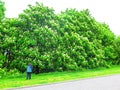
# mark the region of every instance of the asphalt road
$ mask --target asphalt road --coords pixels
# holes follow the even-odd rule
[[[10,89],[13,90],[120,90],[120,75],[111,75],[113,76],[109,76],[94,78],[86,79],[71,81],[66,82],[58,83],[43,85],[32,87],[21,88],[15,89]]]

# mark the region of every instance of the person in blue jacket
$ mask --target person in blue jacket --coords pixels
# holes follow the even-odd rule
[[[30,62],[27,66],[27,74],[26,79],[28,80],[29,79],[30,81],[32,72],[33,67],[32,66]]]

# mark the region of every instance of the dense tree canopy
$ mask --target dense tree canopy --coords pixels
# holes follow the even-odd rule
[[[5,14],[5,8],[4,3],[0,0],[0,21],[4,18]]]
[[[45,6],[42,4],[36,3],[36,5],[35,6],[29,5],[29,7],[21,14],[20,14],[18,18],[5,18],[2,22],[0,26],[0,68],[7,68],[8,70],[13,69],[17,69],[22,72],[25,72],[26,68],[26,64],[30,62],[33,64],[34,68],[34,73],[37,65],[40,69],[40,72],[60,71],[73,70],[89,69],[101,67],[109,67],[114,64],[119,64],[120,60],[117,54],[116,53],[118,52],[117,47],[119,44],[119,37],[117,41],[115,37],[115,36],[111,31],[109,27],[109,26],[104,23],[97,22],[94,17],[91,16],[89,11],[88,9],[80,11],[78,11],[75,9],[67,9],[66,11],[62,12],[59,14],[55,14],[53,9]],[[114,47],[116,47],[117,48],[115,50]]]

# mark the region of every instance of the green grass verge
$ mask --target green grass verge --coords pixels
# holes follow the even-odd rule
[[[13,88],[27,86],[31,86],[41,84],[46,84],[51,83],[64,81],[71,80],[76,80],[80,79],[89,78],[101,76],[103,76],[115,74],[120,74],[120,66],[114,66],[112,67],[107,69],[103,68],[96,69],[92,70],[87,70],[72,72],[59,72],[43,73],[37,75],[33,74],[32,73],[32,78],[33,79],[29,80],[24,79],[26,78],[26,74],[23,74],[18,77],[14,78],[6,78],[8,77],[1,79],[0,80],[0,90],[5,90],[7,88]]]

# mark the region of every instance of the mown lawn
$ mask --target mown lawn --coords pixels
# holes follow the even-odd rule
[[[9,88],[13,88],[26,86],[30,86],[42,84],[46,84],[50,83],[61,82],[69,80],[74,80],[88,78],[103,76],[115,74],[120,74],[120,66],[113,66],[113,67],[105,69],[106,68],[102,68],[91,70],[87,70],[72,72],[59,72],[43,73],[37,75],[33,74],[32,75],[32,79],[30,80],[26,80],[26,74],[22,74],[14,78],[10,78],[10,76],[2,79],[0,79],[0,90],[4,90]]]

